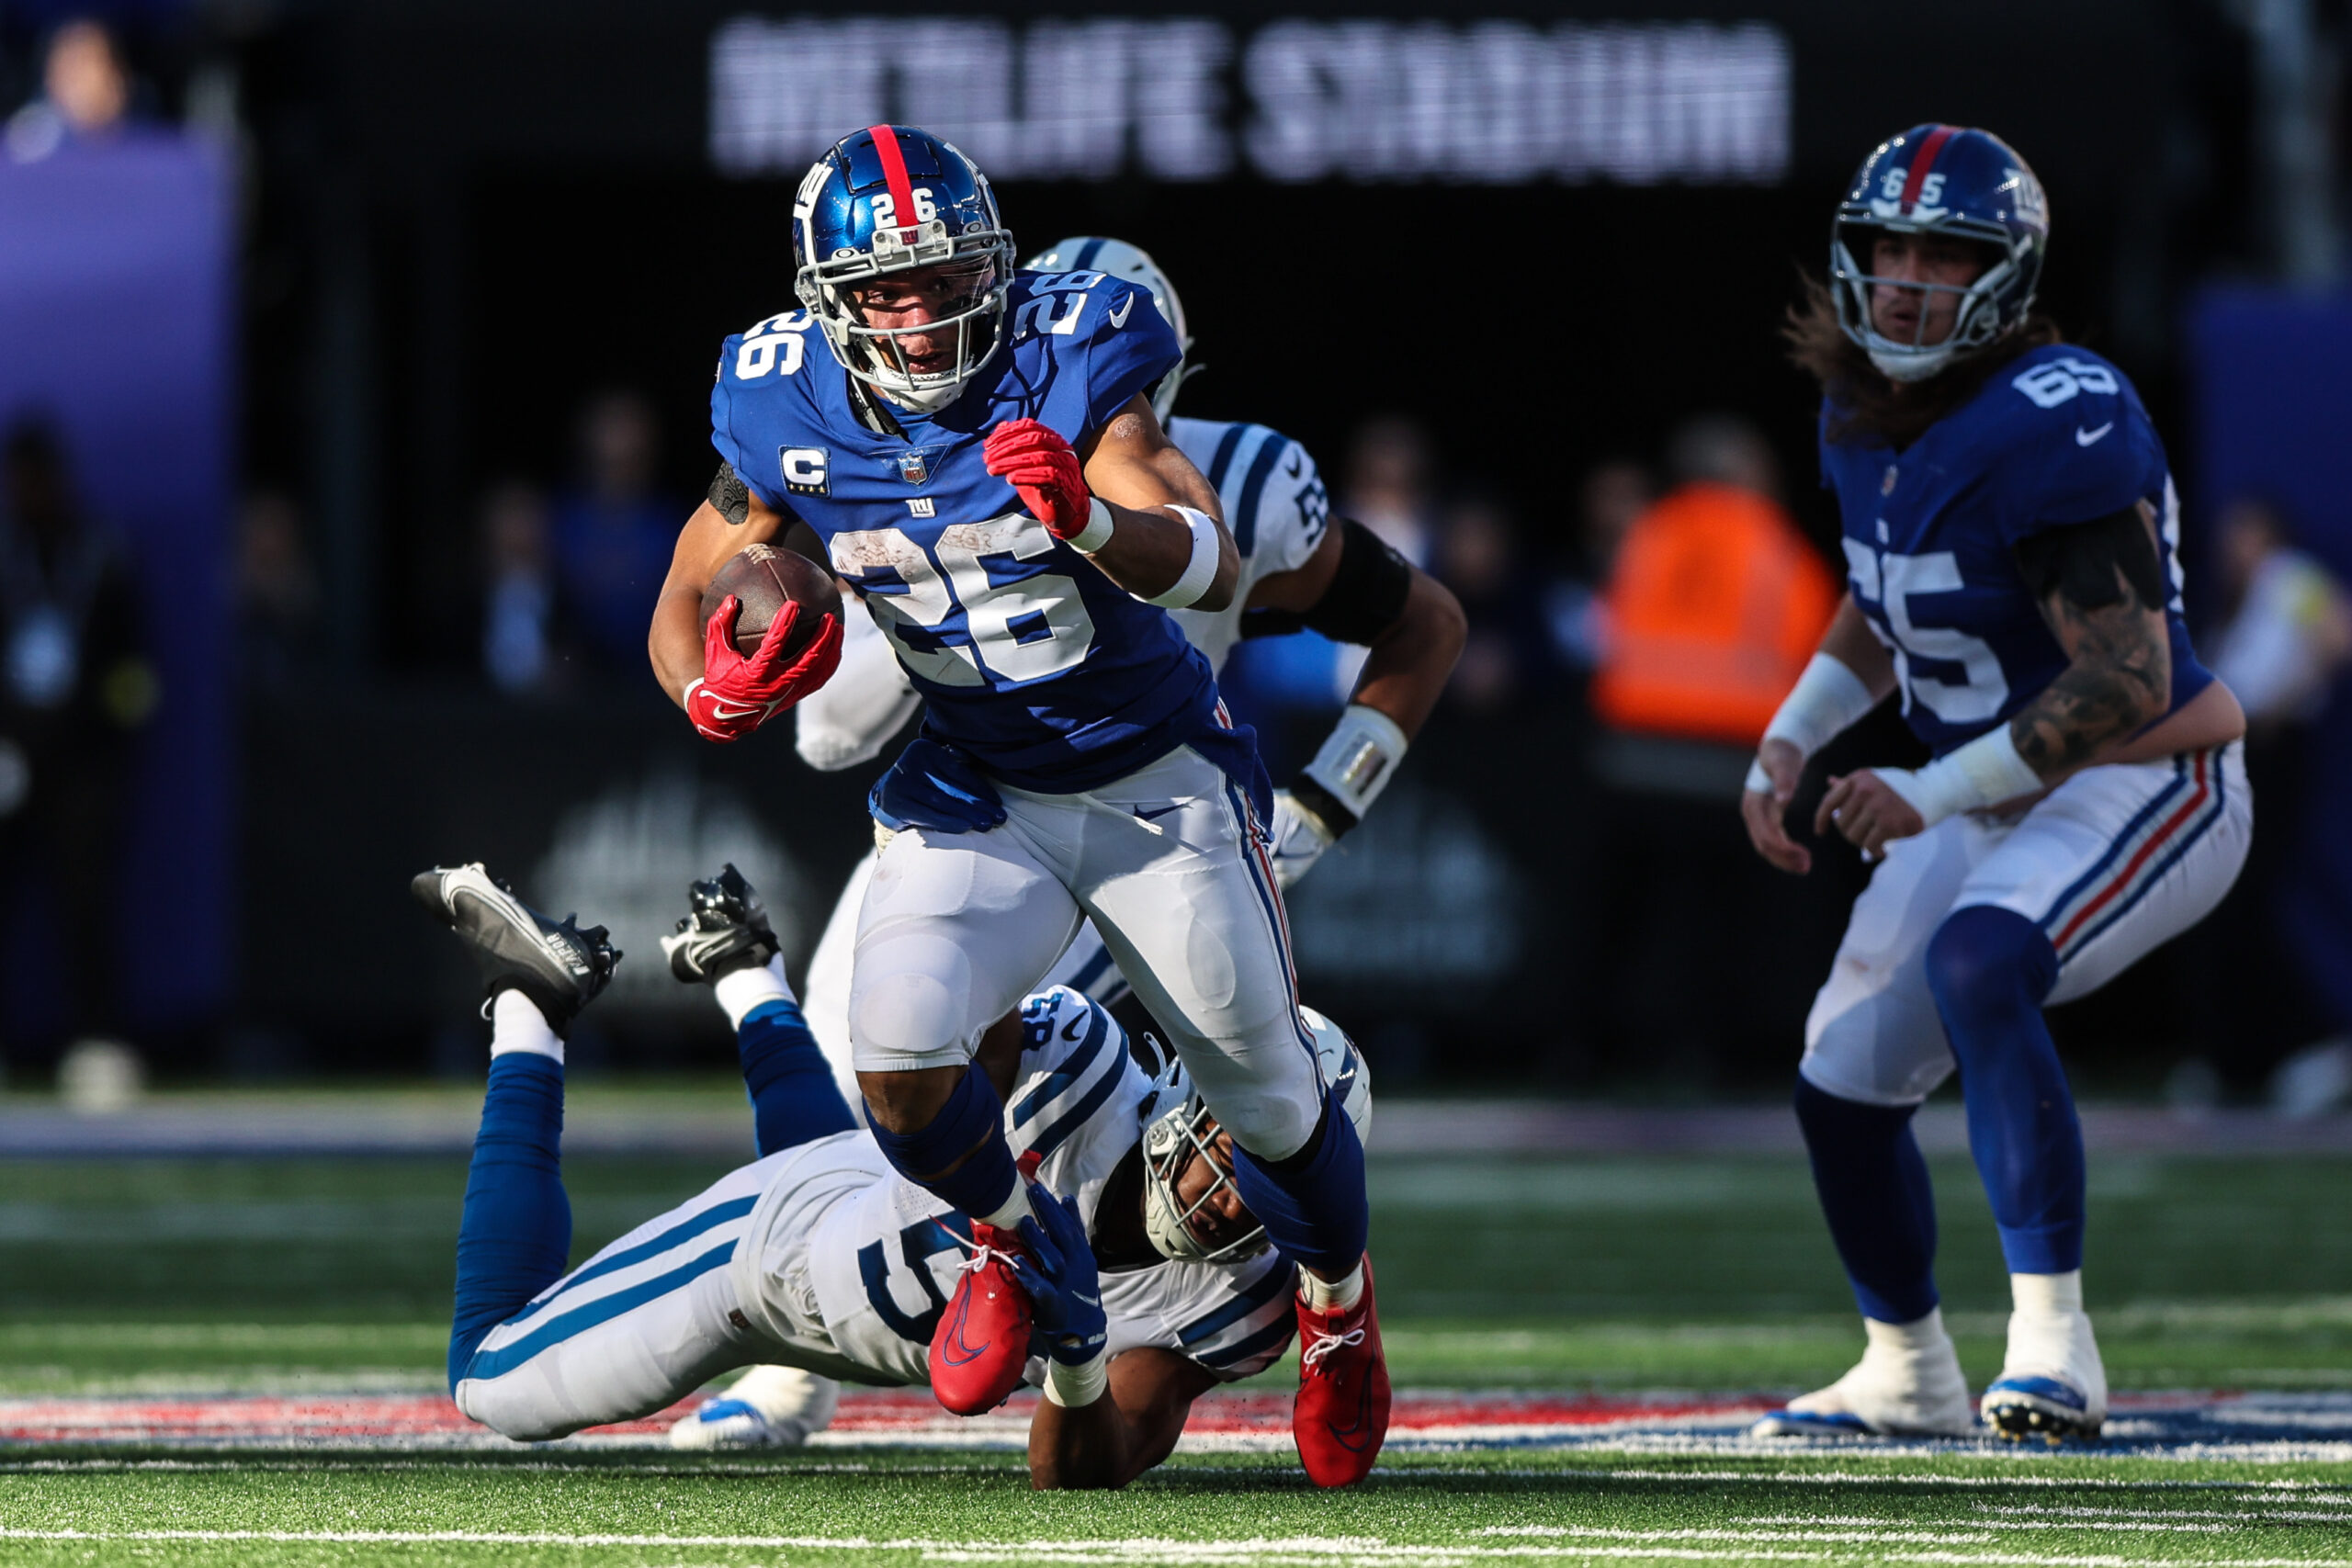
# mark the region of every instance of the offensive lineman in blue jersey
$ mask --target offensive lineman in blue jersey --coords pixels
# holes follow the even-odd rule
[[[698,601],[718,567],[743,547],[795,531],[865,602],[926,702],[926,728],[874,790],[872,809],[887,840],[862,912],[849,1007],[852,1043],[875,1135],[896,1169],[973,1219],[974,1256],[932,1346],[932,1384],[947,1409],[990,1409],[1019,1382],[1032,1338],[1031,1305],[1014,1270],[1028,1208],[989,1078],[969,1066],[980,1033],[1012,1010],[1091,917],[1236,1145],[1236,1182],[1278,1247],[1300,1267],[1303,1370],[1294,1422],[1310,1476],[1340,1485],[1367,1472],[1385,1425],[1388,1390],[1363,1253],[1367,1224],[1361,1145],[1321,1077],[1297,1004],[1281,901],[1264,852],[1270,791],[1250,735],[1227,726],[1208,668],[1164,612],[1228,603],[1238,563],[1210,487],[1161,430],[1146,394],[1180,357],[1172,333],[1140,290],[1095,272],[1013,276],[1014,251],[985,179],[957,150],[919,130],[880,125],[845,138],[813,165],[794,203],[796,288],[802,304],[724,344],[711,407],[721,479],[683,532],[649,639],[657,675],[707,737],[732,740],[823,682],[839,659],[838,624],[787,662],[788,609],[749,660],[732,649],[733,603],[702,625]],[[1076,1408],[1101,1397],[1100,1348],[1056,1342],[1048,1394]]]
[[[2083,1301],[2084,1154],[2071,1096],[2041,1008],[2087,994],[2211,910],[2238,874],[2252,832],[2238,703],[2197,660],[2181,620],[2177,503],[2160,439],[2122,374],[2030,313],[2049,234],[2042,188],[2018,153],[1986,131],[1928,124],[1890,140],[1869,155],[1834,222],[1831,275],[1790,322],[1796,360],[1823,383],[1821,462],[1840,506],[1850,590],[1813,662],[1768,729],[1742,805],[1758,852],[1784,871],[1810,869],[1781,821],[1808,756],[1892,693],[1936,759],[1919,770],[1868,769],[1831,780],[1815,829],[1836,828],[1877,864],[1810,1018],[1795,1100],[1826,1219],[1865,1319],[1867,1352],[1847,1377],[1765,1417],[1758,1434],[1966,1434],[1977,1425],[1933,1282],[1935,1211],[1910,1122],[1918,1103],[1959,1066],[1973,1151],[1997,1223],[2015,1297],[2004,1366],[1981,1400],[1982,1418],[2005,1437],[2096,1438],[2106,1412],[2105,1377]]]

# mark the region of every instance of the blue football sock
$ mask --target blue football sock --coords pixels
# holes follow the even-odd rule
[[[1367,1247],[1369,1213],[1363,1148],[1357,1132],[1340,1104],[1337,1089],[1330,1091],[1316,1132],[1303,1149],[1279,1161],[1264,1161],[1237,1145],[1234,1151],[1234,1179],[1243,1201],[1264,1225],[1271,1243],[1295,1264],[1325,1275],[1341,1276],[1358,1265]]]
[[[571,1244],[571,1214],[560,1177],[559,1150],[563,1111],[563,1066],[548,1056],[528,1052],[512,1052],[492,1057],[465,1197],[457,1250],[457,1280],[447,1371],[453,1392],[483,1337],[564,1273]]]
[[[1795,1111],[1804,1136],[1823,1212],[1863,1316],[1887,1323],[1911,1323],[1924,1316],[1939,1303],[1932,1272],[1938,1230],[1930,1180],[1911,1124],[1917,1107],[1883,1107],[1858,1103],[1827,1093],[1800,1076],[1795,1094]]]
[[[762,1156],[855,1128],[855,1122],[797,1002],[782,998],[759,1005],[746,1016],[736,1035],[740,1064],[755,1117],[755,1148]]]
[[[2058,978],[2055,949],[2038,924],[2008,909],[1974,905],[1946,919],[1926,952],[1927,978],[1960,1066],[1971,1145],[1996,1221],[2011,1273],[2066,1273],[2081,1268],[2085,1223],[2085,1164],[2080,1129],[2068,1083],[2040,1007]]]
[[[969,1067],[942,1108],[926,1126],[908,1134],[892,1134],[869,1113],[875,1138],[896,1171],[970,1217],[985,1219],[1001,1210],[1015,1190],[1019,1176],[1003,1133],[1001,1100],[978,1065]],[[943,1176],[933,1176],[966,1155],[972,1151],[961,1166]]]

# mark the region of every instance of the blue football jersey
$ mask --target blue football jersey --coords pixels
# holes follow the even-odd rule
[[[999,423],[1033,417],[1078,445],[1178,363],[1175,335],[1143,290],[1098,272],[1016,275],[1002,325],[1008,339],[952,404],[929,415],[888,404],[904,436],[876,434],[858,419],[847,376],[805,310],[778,314],[724,342],[713,392],[713,445],[768,505],[808,523],[823,543],[834,570],[855,588],[927,703],[926,733],[962,750],[1001,782],[1046,793],[1079,793],[1136,770],[1213,726],[1216,699],[1211,670],[1162,609],[1137,601],[1028,513],[1010,483],[985,471],[982,445]]]
[[[2154,508],[2167,577],[2172,680],[2169,713],[2197,695],[2212,679],[2193,652],[2181,611],[2177,499],[2160,439],[2130,381],[2106,360],[2076,345],[2053,344],[2032,350],[1994,374],[1975,395],[1900,453],[1884,445],[1831,444],[1826,436],[1831,410],[1823,409],[1821,455],[1825,481],[1838,494],[1849,584],[1859,605],[1894,655],[1905,716],[1938,756],[2006,721],[2051,682],[2069,661],[2018,570],[2012,547],[2038,532],[2106,517],[2144,501]]]

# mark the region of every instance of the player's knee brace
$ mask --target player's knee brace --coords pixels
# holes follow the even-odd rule
[[[898,1173],[968,1215],[983,1218],[1000,1210],[1012,1195],[1019,1177],[1002,1130],[1003,1108],[1000,1098],[979,1067],[968,1067],[937,1113],[922,1127],[908,1133],[892,1133],[876,1122],[872,1134]]]

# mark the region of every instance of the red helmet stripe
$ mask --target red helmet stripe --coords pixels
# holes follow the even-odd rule
[[[1916,151],[1908,169],[1901,198],[1902,209],[1906,212],[1917,203],[1924,182],[1943,145],[1955,132],[1955,128],[1939,123],[1926,137]]]
[[[869,129],[892,200],[893,220],[890,227],[911,227],[915,222],[915,208],[910,181],[901,149],[896,140],[894,127],[878,124]]]

